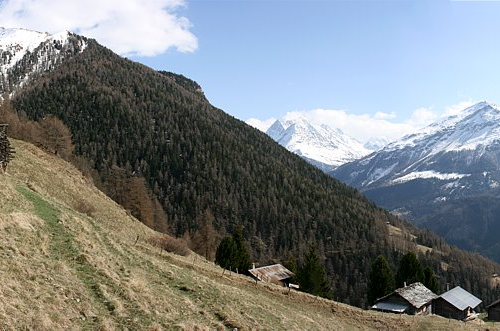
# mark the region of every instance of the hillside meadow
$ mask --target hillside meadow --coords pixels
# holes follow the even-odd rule
[[[245,276],[223,273],[221,268],[193,253],[181,256],[166,252],[151,244],[151,239],[161,236],[138,221],[93,186],[92,182],[68,163],[25,142],[12,141],[17,156],[9,166],[6,174],[0,174],[0,235],[3,241],[0,250],[0,329],[57,330],[87,329],[98,330],[222,330],[227,329],[256,330],[483,330],[496,328],[493,324],[466,323],[435,317],[421,317],[399,316],[368,311],[294,291],[288,293],[287,289],[271,284],[257,283]]]

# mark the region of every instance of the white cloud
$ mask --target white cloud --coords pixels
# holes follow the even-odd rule
[[[379,138],[383,137],[392,140],[396,139],[416,129],[413,125],[406,123],[398,123],[380,118],[380,115],[362,114],[352,114],[344,110],[315,109],[311,111],[303,112],[303,115],[314,123],[322,124],[326,124],[335,128],[339,128],[348,135],[355,138],[363,143],[374,138]]]
[[[450,106],[446,108],[444,114],[443,112],[443,116],[448,116],[457,115],[463,111],[465,109],[475,104],[476,102],[469,99],[470,100],[460,102],[454,105]]]
[[[391,119],[396,118],[396,116],[395,112],[388,113],[382,112],[378,111],[380,112],[376,112],[374,116],[375,119]]]
[[[260,120],[255,118],[251,118],[246,121],[247,124],[252,126],[260,130],[261,131],[266,132],[272,125],[277,120],[274,118],[270,118],[266,120]]]
[[[422,127],[428,125],[433,122],[439,117],[437,113],[431,110],[433,109],[425,107],[420,107],[412,112],[411,116],[407,122],[408,123],[413,126],[418,127]]]
[[[374,114],[352,114],[345,110],[318,109],[307,111],[296,111],[285,114],[282,118],[294,118],[298,116],[302,116],[314,123],[319,124],[326,124],[334,128],[338,128],[348,135],[358,140],[363,143],[376,139],[384,138],[390,141],[396,140],[407,134],[412,133],[430,124],[441,117],[448,116],[455,112],[459,112],[475,103],[469,100],[461,102],[445,108],[441,113],[433,110],[433,108],[423,107],[415,109],[407,119],[397,121],[397,117],[395,113],[387,113],[377,112]],[[265,121],[260,121],[256,119],[252,119],[246,122],[258,128]]]
[[[24,28],[44,32],[54,33],[68,30],[97,40],[117,53],[126,56],[153,56],[163,53],[172,48],[182,52],[193,52],[198,48],[198,42],[196,36],[190,31],[191,25],[187,18],[179,14],[179,10],[185,6],[185,0],[39,0],[0,0],[0,25],[7,28]]]

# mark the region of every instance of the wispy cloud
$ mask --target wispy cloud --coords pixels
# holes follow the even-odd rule
[[[191,25],[188,19],[178,12],[186,5],[184,0],[42,0],[0,0],[0,25],[9,28],[17,27],[52,33],[67,30],[93,38],[121,55],[152,56],[163,53],[170,49],[175,49],[181,52],[193,52],[198,48],[198,42],[196,36],[190,31]]]
[[[264,132],[265,132],[269,129],[276,120],[276,118],[271,118],[264,120],[260,120],[255,118],[251,118],[247,120],[246,123]]]
[[[285,114],[285,118],[290,116],[295,117],[300,115],[314,123],[319,124],[326,124],[334,128],[338,128],[350,136],[364,143],[375,138],[384,138],[390,141],[395,140],[407,134],[412,133],[430,124],[439,118],[457,113],[474,104],[470,99],[448,107],[440,111],[436,111],[431,107],[422,107],[415,109],[407,119],[398,119],[395,113],[387,113],[377,112],[373,114],[353,114],[346,110],[320,109],[316,109],[308,111],[292,112]],[[253,125],[265,131],[266,127],[263,123],[271,123],[266,121],[259,121],[259,126]],[[258,121],[253,119],[254,123]]]

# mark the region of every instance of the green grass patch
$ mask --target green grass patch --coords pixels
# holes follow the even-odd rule
[[[110,316],[121,325],[134,328],[144,324],[147,319],[133,301],[128,298],[123,289],[116,285],[101,271],[92,266],[84,255],[80,246],[71,233],[60,220],[60,211],[44,199],[37,193],[24,186],[18,186],[17,191],[33,204],[35,214],[45,222],[51,236],[50,249],[51,257],[55,260],[59,261],[64,260],[75,270],[78,278],[84,285],[92,296],[95,302],[99,305],[102,315]],[[116,316],[116,309],[115,304],[106,297],[101,289],[101,285],[105,285],[126,302],[128,306],[138,323],[137,326],[133,319]],[[86,327],[98,327],[98,319],[88,319],[84,323]]]

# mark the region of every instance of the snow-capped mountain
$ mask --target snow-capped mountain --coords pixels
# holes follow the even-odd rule
[[[341,130],[329,127],[326,125],[317,125],[312,123],[302,116],[296,116],[288,115],[287,117],[276,121],[266,132],[271,138],[292,152],[297,154],[311,163],[324,171],[329,171],[337,167],[342,164],[358,159],[365,155],[369,154],[371,151],[363,147],[359,142],[343,133]]]
[[[484,238],[495,225],[500,231],[500,215],[492,213],[480,217],[479,212],[493,207],[491,198],[500,207],[500,107],[492,103],[481,102],[464,110],[460,114],[442,119],[426,127],[416,134],[408,135],[388,145],[381,150],[354,162],[341,166],[333,171],[332,175],[348,184],[359,188],[370,198],[383,207],[397,212],[418,225],[427,227],[437,232],[456,244],[466,248],[482,251],[500,261],[500,241],[495,242],[496,252],[485,251],[486,247],[480,246],[489,241]],[[484,220],[489,224],[489,230],[476,223]],[[485,201],[484,197],[488,197],[488,207],[484,205]]]
[[[385,186],[418,178],[456,179],[472,176],[477,163],[492,155],[500,144],[500,108],[493,103],[482,102],[464,110],[461,114],[445,118],[426,127],[417,133],[405,136],[399,140],[389,144],[381,150],[367,157],[340,168],[335,171],[334,175],[354,186],[365,189],[372,187]],[[485,171],[496,171],[498,164],[489,162],[487,167],[481,168],[481,175]]]
[[[0,27],[0,94],[15,92],[18,88],[22,86],[36,75],[53,69],[66,58],[76,53],[84,50],[86,46],[86,40],[82,37],[78,36],[66,31],[61,33],[53,34],[44,33],[22,29],[6,29]]]
[[[385,147],[385,146],[389,144],[390,141],[387,138],[383,137],[378,137],[376,138],[372,138],[367,141],[363,146],[365,148],[371,151],[378,151]]]

